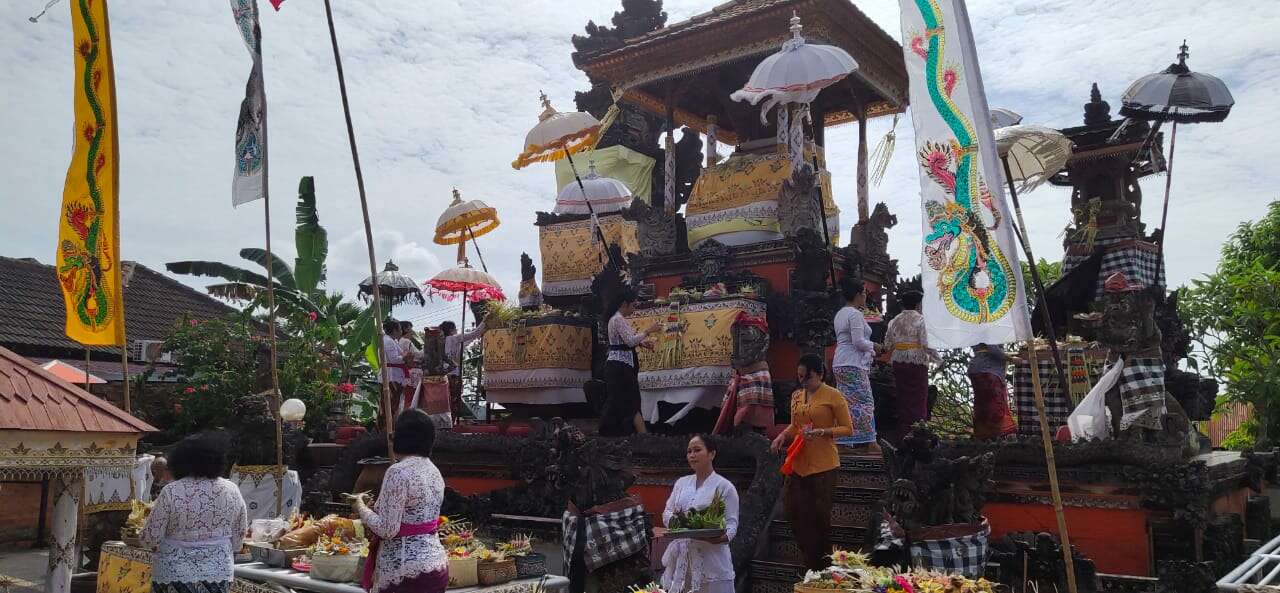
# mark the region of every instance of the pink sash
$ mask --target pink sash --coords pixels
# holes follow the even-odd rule
[[[372,590],[373,580],[381,539],[374,534],[370,532],[370,545],[361,585],[367,591]],[[402,523],[394,538],[435,534],[441,519],[437,519],[426,523],[412,524]]]

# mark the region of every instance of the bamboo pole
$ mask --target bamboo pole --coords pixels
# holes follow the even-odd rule
[[[259,49],[255,58],[259,84],[262,85],[259,95],[261,99],[263,171],[262,184],[265,246],[267,263],[267,295],[268,325],[272,413],[274,420],[276,459],[275,467],[273,472],[276,486],[276,516],[283,515],[283,490],[284,470],[283,443],[283,420],[280,413],[282,398],[279,384],[276,309],[274,295],[274,258],[271,243],[271,228],[269,186],[269,165],[267,107],[265,96],[265,80],[261,44],[261,35],[259,34]],[[255,27],[259,26],[255,15]]]
[[[119,258],[115,267],[117,278],[117,285],[120,291],[119,332],[123,381],[123,404],[125,413],[131,413],[131,397],[129,376],[127,331],[124,304],[125,280]],[[114,245],[118,251],[122,245],[120,240],[119,159],[120,154],[118,133],[111,131],[110,135],[112,144],[111,149],[113,157],[111,161],[113,181],[115,185],[116,197],[114,201]],[[113,59],[107,59],[106,64],[109,82],[108,87],[110,95],[111,122],[118,122]],[[106,3],[102,4],[104,39],[110,39],[110,20]]]
[[[1034,403],[1036,407],[1050,486],[1052,503],[1057,523],[1066,574],[1068,593],[1078,593],[1073,557],[1057,473],[1053,439],[1048,422],[1043,392],[1041,384],[1036,344],[1033,336],[1028,342],[1028,360],[1032,382]],[[1049,342],[1061,388],[1065,390],[1068,386],[1057,347],[1056,337],[1048,307],[1044,289],[1031,248],[1026,226],[1023,218],[1007,156],[1003,154],[1001,158],[1017,221],[1018,237],[1028,260],[1038,303],[1041,309]]]
[[[345,120],[361,206],[371,275],[375,282],[372,298],[375,328],[375,341],[381,375],[380,381],[381,389],[380,404],[382,408],[386,429],[386,439],[389,457],[394,461],[395,457],[392,443],[394,426],[391,411],[386,357],[383,346],[382,314],[380,288],[376,283],[377,275],[375,256],[367,198],[350,111],[349,102],[333,17],[330,0],[324,0],[324,4],[335,62]]]

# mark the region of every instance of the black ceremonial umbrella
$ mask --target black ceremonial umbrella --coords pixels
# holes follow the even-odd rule
[[[1155,121],[1147,141],[1153,139],[1161,123],[1173,122],[1168,157],[1166,185],[1160,227],[1163,236],[1165,230],[1172,178],[1172,171],[1177,125],[1183,123],[1220,122],[1226,119],[1235,102],[1225,83],[1212,75],[1190,71],[1186,64],[1189,53],[1185,39],[1178,55],[1178,62],[1159,72],[1147,75],[1132,83],[1122,96],[1121,115],[1131,119]],[[1159,248],[1162,256],[1164,240],[1162,235]]]

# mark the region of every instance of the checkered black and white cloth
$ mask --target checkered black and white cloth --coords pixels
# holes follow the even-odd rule
[[[1163,361],[1159,358],[1153,357],[1144,358],[1130,357],[1125,359],[1125,365],[1120,376],[1120,390],[1123,414],[1121,420],[1121,431],[1134,426],[1156,430],[1162,429],[1161,419],[1166,411],[1164,382],[1165,370]]]
[[[911,559],[914,566],[951,573],[959,573],[971,578],[978,578],[984,574],[989,551],[990,526],[984,518],[980,531],[974,534],[946,539],[911,541]],[[893,547],[901,547],[904,542],[900,529],[890,519],[881,523],[880,541],[876,544],[876,550],[887,550]]]
[[[913,563],[927,569],[944,571],[948,573],[959,573],[971,578],[977,578],[983,576],[988,553],[988,540],[991,528],[987,527],[981,533],[955,538],[939,540],[929,540],[911,544],[911,555]]]
[[[1038,352],[1037,363],[1041,386],[1044,397],[1047,420],[1051,431],[1058,426],[1065,424],[1068,416],[1073,409],[1067,391],[1061,387],[1052,357],[1048,351]],[[1039,417],[1034,401],[1034,391],[1030,363],[1025,361],[1016,365],[1014,372],[1014,385],[1015,411],[1017,415],[1018,431],[1019,436],[1040,437]]]
[[[591,571],[646,550],[649,539],[649,521],[643,506],[638,504],[614,511],[600,514],[586,513],[584,517],[566,510],[562,518],[563,536],[563,550],[567,568],[572,559],[579,532],[580,523],[585,523],[584,561],[587,570]]]
[[[1095,296],[1101,296],[1104,292],[1105,279],[1118,272],[1123,273],[1129,282],[1141,284],[1146,287],[1165,287],[1165,270],[1159,264],[1158,248],[1155,244],[1134,239],[1117,238],[1095,241],[1093,251],[1104,250],[1095,289]],[[1063,258],[1062,273],[1065,275],[1091,256],[1093,252],[1085,251],[1079,246],[1074,246]]]

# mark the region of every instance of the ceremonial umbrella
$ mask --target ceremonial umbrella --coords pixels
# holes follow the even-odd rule
[[[497,280],[488,273],[470,268],[465,262],[457,267],[444,270],[425,283],[428,289],[428,294],[434,296],[438,295],[451,302],[459,292],[463,298],[462,316],[459,331],[465,328],[466,311],[468,303],[490,300],[504,301],[505,297]],[[459,378],[464,374],[461,366],[464,342],[459,340],[458,358],[459,364]]]
[[[1055,331],[1046,301],[1044,286],[1031,247],[1018,196],[1018,191],[1031,191],[1064,167],[1072,152],[1072,142],[1057,130],[1037,125],[1013,125],[994,130],[996,146],[1002,162],[1004,174],[1013,204],[1017,223],[1014,230],[1022,245],[1035,288],[1037,301],[1042,314],[1045,329],[1060,385],[1068,385],[1056,339]],[[1035,357],[1036,346],[1033,342],[1028,349],[1042,430],[1047,436],[1049,428],[1044,416],[1043,397],[1039,388],[1039,372]]]
[[[1177,127],[1179,123],[1220,122],[1225,120],[1235,102],[1226,84],[1214,76],[1190,71],[1185,62],[1189,54],[1185,39],[1178,55],[1178,63],[1172,64],[1163,71],[1147,75],[1132,83],[1122,96],[1121,114],[1128,118],[1155,121],[1145,143],[1153,140],[1160,124],[1166,121],[1173,122],[1166,172],[1166,183],[1160,227],[1163,234],[1165,230],[1172,179],[1172,171]],[[1158,247],[1160,267],[1163,263],[1162,255],[1164,242],[1163,235]]]
[[[436,244],[443,245],[458,244],[458,262],[460,266],[465,260],[465,242],[470,239],[480,258],[483,270],[487,269],[475,238],[496,229],[500,224],[496,210],[480,200],[463,201],[459,191],[453,188],[453,200],[438,219],[433,240]]]
[[[1021,123],[1023,116],[1013,111],[1002,108],[990,108],[990,115],[992,128],[996,129]]]
[[[767,122],[767,113],[774,105],[779,105],[777,125],[779,139],[788,149],[793,169],[799,169],[804,163],[803,150],[804,142],[802,121],[808,117],[808,106],[817,96],[821,90],[843,79],[858,68],[858,64],[845,50],[834,46],[808,43],[801,35],[800,17],[793,11],[789,29],[793,36],[784,42],[778,52],[767,57],[756,66],[744,87],[729,96],[735,101],[746,101],[754,105],[764,102],[761,112],[761,122]],[[814,192],[817,197],[818,220],[825,221],[821,192]],[[865,149],[859,149],[859,172],[865,172]],[[828,226],[823,222],[822,227],[826,246],[831,244]],[[794,117],[789,117],[789,103],[799,104],[800,108]],[[831,271],[831,282],[835,283],[834,259]],[[863,196],[865,184],[860,182],[860,200]],[[818,174],[815,155],[814,174]],[[860,213],[865,204],[859,201]],[[860,134],[865,134],[865,123]]]
[[[756,66],[744,87],[729,96],[736,101],[747,101],[754,105],[764,101],[760,118],[767,123],[767,112],[776,105],[781,105],[778,118],[779,136],[789,148],[794,167],[799,167],[803,160],[803,131],[801,122],[807,115],[807,110],[800,111],[790,123],[790,130],[786,131],[788,115],[786,104],[795,103],[805,106],[813,101],[821,90],[841,80],[858,68],[857,62],[844,50],[834,46],[808,43],[801,35],[800,19],[794,11],[789,23],[792,37],[784,42],[778,52],[767,57]]]
[[[594,147],[601,129],[601,122],[589,113],[579,112],[556,112],[544,92],[540,96],[544,109],[539,118],[539,122],[526,134],[525,149],[512,164],[513,168],[520,169],[535,162],[556,161],[562,153],[573,173],[587,210],[594,218],[595,214],[592,203],[587,197],[587,191],[572,159],[571,155]],[[608,245],[599,226],[594,224],[598,241]],[[621,262],[614,262],[612,253],[606,248],[610,265],[618,266]]]
[[[425,299],[415,280],[400,271],[398,266],[388,260],[382,272],[378,273],[376,277],[369,277],[359,283],[359,293],[362,299],[368,300],[373,294],[375,285],[381,298],[388,299],[391,307],[409,300],[414,300],[420,305],[425,305]]]
[[[632,201],[632,193],[625,183],[617,179],[602,176],[597,173],[594,163],[590,163],[588,174],[581,178],[582,185],[568,184],[562,188],[558,194],[553,213],[558,214],[605,214],[619,211],[629,206]]]

